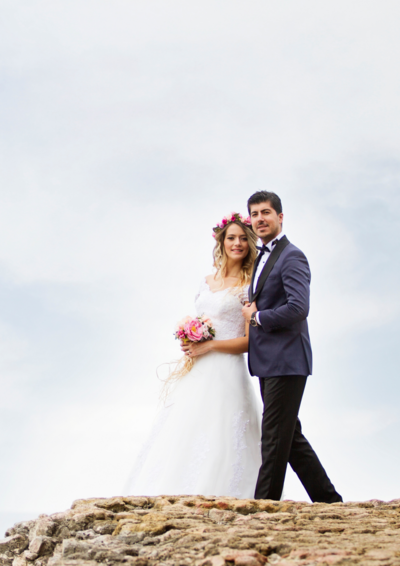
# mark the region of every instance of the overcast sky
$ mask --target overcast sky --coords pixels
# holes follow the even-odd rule
[[[400,465],[399,364],[400,74],[399,2],[392,0],[313,1],[135,0],[2,0],[0,4],[0,445],[0,529],[20,517],[64,510],[78,497],[119,495],[155,413],[159,388],[156,367],[180,355],[172,334],[176,320],[193,311],[193,299],[201,277],[211,271],[212,226],[231,210],[245,212],[246,199],[258,189],[274,190],[283,198],[285,234],[309,257],[313,277],[310,328],[315,362],[301,410],[304,429],[344,500],[399,498],[398,471]],[[289,474],[285,496],[306,499],[295,477]]]

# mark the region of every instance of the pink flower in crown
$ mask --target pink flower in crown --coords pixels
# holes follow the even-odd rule
[[[185,331],[187,336],[189,340],[195,342],[200,341],[203,337],[203,329],[202,325],[200,321],[195,319],[195,320],[188,321],[185,325]]]
[[[216,227],[213,228],[213,233],[214,231],[213,237],[216,238],[215,232],[216,233],[225,228],[229,223],[239,221],[248,226],[251,226],[251,222],[250,217],[245,218],[242,214],[235,212],[231,212],[230,214],[224,217],[223,217],[222,221],[216,224]]]

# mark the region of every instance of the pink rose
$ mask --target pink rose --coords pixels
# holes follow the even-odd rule
[[[191,318],[190,316],[186,316],[176,324],[176,332],[180,332],[184,333],[184,327],[187,322],[191,320]]]
[[[222,221],[222,225],[225,226],[228,222],[226,218],[224,217]]]
[[[203,337],[203,328],[201,322],[198,320],[193,320],[186,323],[185,326],[186,335],[190,341],[196,342],[200,341]]]
[[[231,221],[234,222],[236,221],[236,217],[233,215],[232,214]]]

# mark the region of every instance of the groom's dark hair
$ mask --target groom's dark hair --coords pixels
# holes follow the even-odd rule
[[[265,202],[269,202],[278,215],[279,214],[282,213],[282,204],[281,200],[277,194],[273,192],[263,191],[257,191],[248,199],[247,204],[248,212],[250,215],[250,208],[252,204],[259,204]]]

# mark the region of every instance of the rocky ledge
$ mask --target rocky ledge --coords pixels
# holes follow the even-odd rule
[[[181,496],[163,497],[118,497],[106,499],[77,500],[68,511],[51,515],[41,515],[37,520],[18,523],[6,532],[6,538],[0,541],[0,566],[116,566],[120,564],[140,566],[187,566],[259,566],[273,564],[281,566],[308,565],[400,565],[400,499],[388,503],[376,500],[358,503],[316,504],[288,501],[246,500],[224,497]]]

